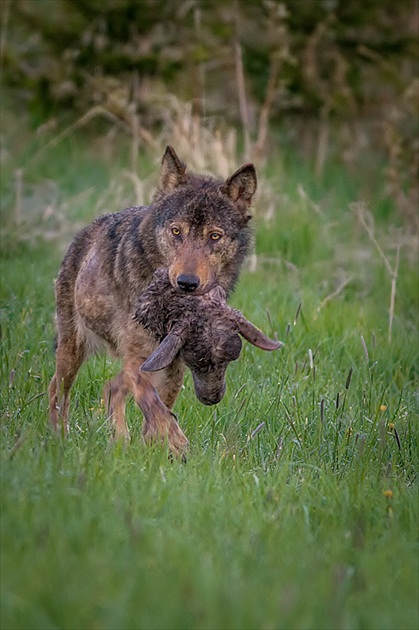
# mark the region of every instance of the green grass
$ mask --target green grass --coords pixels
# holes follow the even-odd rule
[[[53,372],[53,280],[73,221],[89,221],[102,206],[115,201],[118,170],[105,160],[96,164],[80,144],[53,148],[24,175],[37,181],[52,177],[58,188],[58,209],[70,197],[66,210],[69,224],[55,243],[20,244],[21,231],[11,229],[11,211],[4,213],[1,270],[1,628],[58,628],[293,628],[416,629],[418,625],[417,471],[418,455],[417,262],[407,244],[401,251],[391,343],[388,339],[391,280],[378,254],[349,209],[353,187],[341,186],[316,190],[308,172],[301,181],[294,164],[292,177],[277,183],[272,175],[268,182],[282,189],[275,215],[268,225],[260,208],[257,220],[258,269],[244,272],[232,302],[269,334],[276,333],[287,345],[271,355],[246,344],[239,360],[228,368],[228,393],[216,408],[204,408],[195,398],[189,376],[174,409],[192,445],[187,465],[168,461],[166,452],[142,445],[140,414],[131,403],[127,411],[133,438],[130,446],[112,445],[100,401],[103,382],[118,370],[114,362],[99,356],[83,366],[72,392],[72,435],[63,443],[48,428],[46,388]],[[376,235],[391,265],[395,258],[391,221],[379,198],[368,202],[378,224]],[[317,210],[297,193],[299,183],[315,195]],[[11,181],[2,181],[9,190],[10,208],[13,199]],[[345,278],[347,285],[327,301]],[[61,169],[71,152],[70,169]],[[92,189],[80,205],[80,193]]]

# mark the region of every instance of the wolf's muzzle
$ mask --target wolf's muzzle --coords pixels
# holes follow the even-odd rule
[[[177,277],[177,283],[179,288],[183,291],[188,292],[192,292],[196,290],[200,282],[198,277],[193,275],[182,274]]]

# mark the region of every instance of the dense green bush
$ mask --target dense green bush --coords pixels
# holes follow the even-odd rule
[[[2,3],[4,80],[48,114],[63,106],[79,107],[83,112],[88,104],[116,88],[137,89],[139,106],[147,108],[149,98],[163,87],[185,100],[193,98],[204,102],[209,114],[222,108],[232,122],[237,121],[239,110],[235,104],[237,61],[234,45],[238,43],[242,49],[247,96],[251,105],[261,105],[266,100],[270,71],[275,72],[274,83],[273,114],[296,111],[319,116],[323,108],[343,116],[355,116],[363,109],[375,110],[399,94],[414,77],[417,58],[415,20],[416,2],[407,0],[396,5],[389,0],[353,2],[312,0],[245,0],[197,0],[193,2],[157,0],[18,0]],[[133,74],[139,83],[133,86]]]

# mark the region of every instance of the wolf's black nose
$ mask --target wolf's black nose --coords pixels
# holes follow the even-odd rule
[[[199,283],[199,278],[193,275],[182,274],[177,277],[177,283],[180,289],[186,292],[193,292],[198,287]]]

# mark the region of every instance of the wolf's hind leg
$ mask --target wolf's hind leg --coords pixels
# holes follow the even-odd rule
[[[106,384],[104,390],[104,401],[107,414],[114,432],[114,436],[115,440],[122,439],[129,441],[130,435],[125,419],[125,400],[129,390],[126,381],[124,372],[122,370],[117,376]]]
[[[85,357],[85,343],[79,343],[75,338],[65,341],[59,339],[56,354],[56,370],[49,386],[49,412],[51,424],[55,430],[64,432],[66,435],[69,429],[68,420],[68,415],[70,395],[70,390],[79,369]]]

